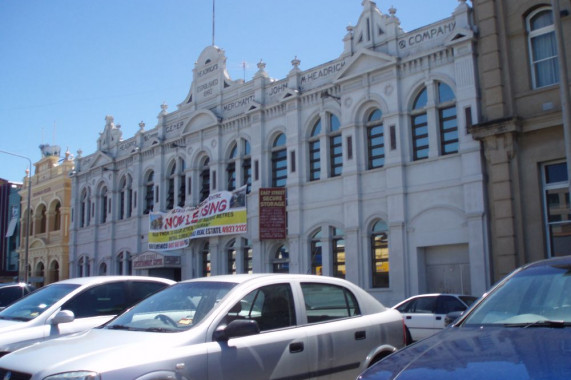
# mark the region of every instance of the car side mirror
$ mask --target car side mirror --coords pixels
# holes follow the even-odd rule
[[[53,318],[50,323],[53,325],[57,325],[63,323],[69,323],[74,321],[75,320],[75,316],[73,312],[69,310],[59,310]]]
[[[444,326],[446,327],[450,325],[456,321],[463,313],[463,311],[454,311],[447,314],[446,315],[444,321]]]
[[[257,322],[253,320],[247,320],[239,319],[231,322],[228,325],[219,327],[215,332],[213,338],[216,341],[226,341],[232,338],[234,338],[258,334],[261,331]]]

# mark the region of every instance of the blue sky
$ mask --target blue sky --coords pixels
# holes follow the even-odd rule
[[[166,102],[171,113],[185,99],[191,84],[194,63],[203,49],[212,43],[212,0],[0,0],[0,149],[29,157],[34,164],[41,158],[39,144],[60,145],[63,154],[67,149],[75,156],[80,148],[84,156],[95,152],[97,138],[104,128],[106,115],[112,115],[123,131],[123,138],[129,138],[137,132],[139,122],[145,121],[147,131],[156,125],[161,103]],[[262,59],[270,76],[277,79],[284,78],[291,68],[291,60],[297,56],[301,61],[300,69],[306,70],[338,57],[343,49],[343,39],[348,25],[355,25],[362,10],[361,0],[215,0],[215,44],[225,50],[228,70],[232,79],[251,79],[257,70],[256,64]],[[450,16],[458,4],[458,0],[376,0],[377,6],[385,15],[393,5],[404,30],[409,31]],[[0,153],[0,178],[21,182],[28,164],[27,160]]]

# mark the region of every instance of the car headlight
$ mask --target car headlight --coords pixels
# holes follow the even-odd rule
[[[100,373],[88,371],[76,371],[72,372],[67,372],[48,376],[43,379],[45,380],[100,380],[101,378],[99,374]]]

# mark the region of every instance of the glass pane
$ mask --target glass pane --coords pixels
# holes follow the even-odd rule
[[[368,120],[369,122],[374,121],[380,121],[382,117],[382,112],[378,109],[376,109],[370,114]]]
[[[284,134],[280,134],[274,141],[274,142],[273,146],[276,147],[280,146],[284,146],[286,142],[286,139]]]
[[[552,224],[549,229],[550,233],[551,243],[551,256],[562,256],[571,254],[571,221],[566,223]]]
[[[550,10],[546,10],[539,13],[535,16],[533,18],[531,21],[531,31],[532,31],[551,25],[553,25],[553,15],[551,11]]]
[[[340,122],[338,118],[334,115],[330,115],[331,132],[338,131],[340,127]]]
[[[318,136],[321,132],[321,119],[319,119],[314,126],[311,135],[313,137]]]
[[[438,85],[438,89],[439,101],[440,103],[454,100],[455,98],[454,94],[452,90],[448,85],[443,83],[439,83]]]
[[[567,166],[565,162],[561,163],[548,165],[545,168],[546,183],[551,184],[549,183],[566,182],[568,178],[567,171]]]
[[[425,107],[426,107],[427,101],[427,92],[426,88],[424,88],[421,93],[417,96],[414,102],[413,109],[421,109]]]

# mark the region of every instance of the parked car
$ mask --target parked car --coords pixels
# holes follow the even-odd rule
[[[25,296],[35,290],[34,286],[21,282],[17,282],[13,283],[0,283],[0,311],[17,300]]]
[[[407,347],[379,362],[359,376],[359,380],[405,379],[417,378],[425,380],[470,379],[548,379],[552,380],[571,379],[571,270],[571,256],[567,256],[533,263],[518,269],[495,286],[448,328],[426,339]]]
[[[151,296],[104,326],[78,334],[27,347],[0,358],[0,379],[7,373],[27,379],[99,379],[112,380],[137,379],[141,380],[160,379],[243,379],[254,380],[312,378],[343,379],[354,378],[370,364],[404,346],[404,325],[400,313],[384,306],[361,288],[345,280],[321,276],[286,274],[254,274],[217,276],[184,281]]]
[[[0,356],[30,344],[73,333],[101,325],[149,295],[175,282],[170,280],[156,277],[130,276],[97,276],[71,279],[61,281],[44,286],[26,297],[17,301],[0,312]]]
[[[459,311],[460,312],[464,311],[478,299],[474,296],[451,294],[423,294],[411,297],[392,307],[402,313],[404,318],[405,323],[410,333],[412,341],[417,341],[425,338],[441,330],[445,327],[445,318],[448,313]]]

